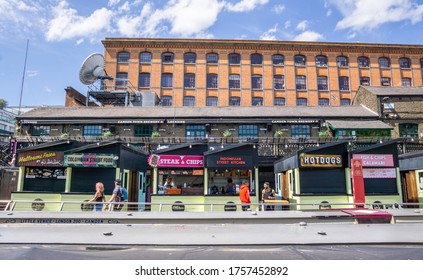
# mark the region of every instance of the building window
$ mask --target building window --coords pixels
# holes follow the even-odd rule
[[[193,96],[184,96],[183,101],[183,106],[195,106],[195,97]]]
[[[404,123],[406,124],[399,124],[399,129],[400,137],[405,137],[418,138],[418,124]]]
[[[152,134],[153,130],[153,126],[151,125],[135,125],[134,128],[134,136],[137,137],[150,137]]]
[[[307,106],[307,99],[305,98],[297,98],[296,103],[297,106]]]
[[[206,132],[205,125],[186,125],[186,139],[189,140],[195,140],[199,138],[205,138]]]
[[[174,54],[172,53],[163,53],[162,56],[162,63],[173,63],[174,59]]]
[[[240,106],[240,97],[230,97],[229,100],[229,106]]]
[[[41,126],[35,125],[36,126],[32,126],[31,135],[34,136],[49,136],[50,134],[50,126],[46,126],[42,125]]]
[[[307,89],[306,84],[306,76],[297,76],[295,77],[296,83],[296,89],[299,90],[305,90]]]
[[[421,58],[420,61],[420,68],[422,68],[423,70],[423,58]]]
[[[370,77],[366,77],[362,76],[364,77],[360,77],[360,85],[366,86],[370,86]]]
[[[274,79],[274,89],[284,89],[284,76],[282,75],[275,75],[273,81]]]
[[[302,55],[295,55],[294,58],[294,62],[295,66],[305,66],[306,64],[306,57]]]
[[[318,76],[317,78],[318,90],[323,91],[327,91],[328,89],[328,81],[327,76]]]
[[[263,83],[262,76],[260,75],[252,75],[252,89],[261,89],[263,88],[263,84],[261,83]]]
[[[348,58],[344,56],[339,56],[336,58],[337,66],[340,67],[348,67]]]
[[[320,56],[316,56],[315,61],[317,67],[327,67],[328,63],[328,60],[326,56],[318,55]]]
[[[216,74],[207,74],[207,88],[212,89],[217,89],[218,87],[218,75]]]
[[[217,64],[218,62],[219,57],[217,53],[208,53],[206,56],[206,63],[209,64]]]
[[[252,100],[252,106],[263,106],[263,98],[261,97],[253,97]]]
[[[251,54],[250,60],[251,58],[251,64],[254,65],[261,65],[262,63],[262,61],[263,59],[261,54]]]
[[[139,58],[139,62],[142,63],[151,63],[152,58],[152,54],[149,52],[142,52],[141,54],[140,52]]]
[[[117,73],[116,76],[115,83],[116,87],[125,87],[127,86],[128,78],[128,73],[120,72],[122,73]]]
[[[284,56],[279,54],[274,55],[272,57],[272,61],[273,65],[284,65]]]
[[[411,85],[411,78],[402,78],[402,86],[405,87],[410,87]]]
[[[319,98],[318,101],[318,105],[321,106],[329,106],[329,99],[325,98]]]
[[[218,98],[213,96],[210,96],[206,98],[206,106],[218,106]]]
[[[349,90],[349,78],[346,76],[340,76],[339,79],[339,88],[341,91],[345,91]]]
[[[239,125],[238,130],[238,137],[245,140],[248,139],[254,139],[258,138],[259,132],[258,126],[256,125]]]
[[[102,126],[100,125],[85,125],[83,128],[83,136],[102,136]]]
[[[117,62],[120,63],[128,63],[129,61],[130,56],[129,52],[119,52],[117,56]]]
[[[389,68],[390,66],[390,62],[389,58],[384,57],[380,57],[382,58],[379,58],[379,67],[382,68]]]
[[[139,88],[149,88],[150,86],[150,73],[140,73],[139,76]]]
[[[163,96],[162,95],[160,104],[163,106],[172,106],[173,103],[172,96]]]
[[[341,99],[340,101],[340,105],[343,106],[349,106],[350,104],[350,99]]]
[[[241,58],[240,54],[234,53],[228,55],[229,65],[240,64],[241,60]]]
[[[232,89],[240,89],[240,75],[238,74],[230,74],[229,77],[229,88]]]
[[[161,86],[164,88],[171,88],[173,85],[173,75],[170,73],[163,73],[162,75],[161,82]]]
[[[184,76],[184,88],[195,88],[195,74],[193,73],[185,73]]]
[[[407,68],[411,68],[411,63],[409,58],[403,57],[399,59],[399,65],[401,69]]]
[[[361,68],[365,68],[369,67],[369,58],[362,56],[360,57],[358,57],[358,66]]]
[[[274,99],[274,106],[284,106],[286,105],[285,100],[285,98],[277,97],[275,98]]]
[[[391,86],[391,82],[390,78],[384,77],[382,77],[381,80],[381,86]]]
[[[311,127],[308,125],[292,125],[291,128],[291,137],[296,138],[307,138],[311,137]]]
[[[196,54],[194,53],[185,53],[184,56],[184,63],[187,64],[192,64],[196,63]]]

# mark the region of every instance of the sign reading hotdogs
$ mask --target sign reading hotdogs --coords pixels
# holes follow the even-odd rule
[[[301,154],[299,158],[300,158],[300,166],[303,167],[342,167],[342,156],[340,155],[330,155],[308,154]]]

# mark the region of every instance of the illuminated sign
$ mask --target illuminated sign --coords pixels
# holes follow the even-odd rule
[[[236,168],[243,169],[252,167],[252,157],[250,156],[246,156],[242,155],[238,156],[228,156],[224,155],[226,156],[208,156],[207,159],[207,167],[220,168],[218,167],[225,168]]]
[[[158,155],[154,154],[149,156],[148,161],[149,165],[153,167],[170,167],[191,168],[204,168],[204,156],[192,155]]]
[[[342,156],[340,155],[329,155],[309,154],[301,154],[300,157],[300,166],[303,167],[342,167]]]
[[[62,167],[63,165],[64,156],[63,152],[47,151],[30,151],[24,152],[19,153],[18,160],[18,166],[36,166],[57,167]]]

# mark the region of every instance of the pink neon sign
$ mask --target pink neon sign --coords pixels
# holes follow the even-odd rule
[[[190,155],[158,155],[154,154],[149,156],[148,161],[149,165],[156,167],[171,167],[192,168],[204,168],[204,156]]]
[[[381,167],[394,166],[393,157],[393,155],[389,154],[354,154],[353,157],[355,159],[361,159],[362,161],[362,165],[365,166],[371,166],[376,167],[380,166]]]

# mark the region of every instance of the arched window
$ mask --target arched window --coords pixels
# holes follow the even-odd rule
[[[303,55],[295,55],[294,58],[294,62],[295,66],[305,66],[306,64],[306,57]]]
[[[262,61],[263,59],[261,54],[251,54],[251,64],[254,65],[261,65],[262,63]]]
[[[234,53],[232,53],[228,55],[228,59],[229,65],[238,64],[240,64],[241,60],[241,58],[240,54]]]
[[[262,75],[252,75],[251,81],[252,83],[252,89],[262,89],[263,87],[263,80]]]
[[[173,63],[174,59],[174,54],[169,52],[165,52],[167,53],[163,53],[162,56],[162,63]]]
[[[217,106],[218,104],[218,97],[211,96],[207,96],[209,97],[206,97],[206,106]]]
[[[191,52],[189,53],[185,53],[184,56],[184,63],[187,64],[192,64],[196,63],[196,54]]]
[[[128,73],[124,72],[121,72],[116,74],[115,83],[116,87],[125,87],[127,86],[128,78]]]
[[[275,97],[274,100],[274,106],[285,106],[285,98],[279,97]]]
[[[208,53],[206,56],[206,63],[209,64],[217,64],[219,59],[219,55],[216,53]]]
[[[162,76],[161,82],[161,86],[164,88],[171,88],[173,85],[173,77],[172,73],[163,73]]]
[[[318,56],[316,56],[315,61],[317,67],[327,67],[328,63],[328,58],[326,56],[320,55]]]
[[[390,66],[390,62],[389,58],[385,57],[380,57],[379,60],[379,67],[382,68],[389,68]]]
[[[140,52],[139,58],[139,62],[142,63],[151,63],[152,58],[152,54],[149,52],[142,52],[141,54]]]
[[[273,65],[284,65],[284,56],[279,54],[276,54],[272,56],[272,61]]]
[[[411,62],[409,58],[403,57],[399,59],[399,65],[401,69],[406,68],[411,68]]]
[[[349,63],[348,62],[348,58],[345,56],[339,56],[336,58],[337,64],[337,66],[340,67],[348,67]]]
[[[184,88],[195,88],[195,74],[193,73],[185,73],[184,76]]]
[[[358,65],[360,68],[364,68],[369,67],[370,64],[369,59],[369,58],[362,56],[360,57],[358,57]]]
[[[252,106],[263,106],[263,98],[261,97],[252,97]]]
[[[150,86],[150,73],[140,73],[139,76],[139,88],[149,88]]]
[[[123,51],[125,52],[119,52],[117,56],[117,62],[120,63],[125,63],[129,62],[130,55],[129,52]]]
[[[195,97],[193,96],[184,96],[183,101],[183,106],[195,106]]]

